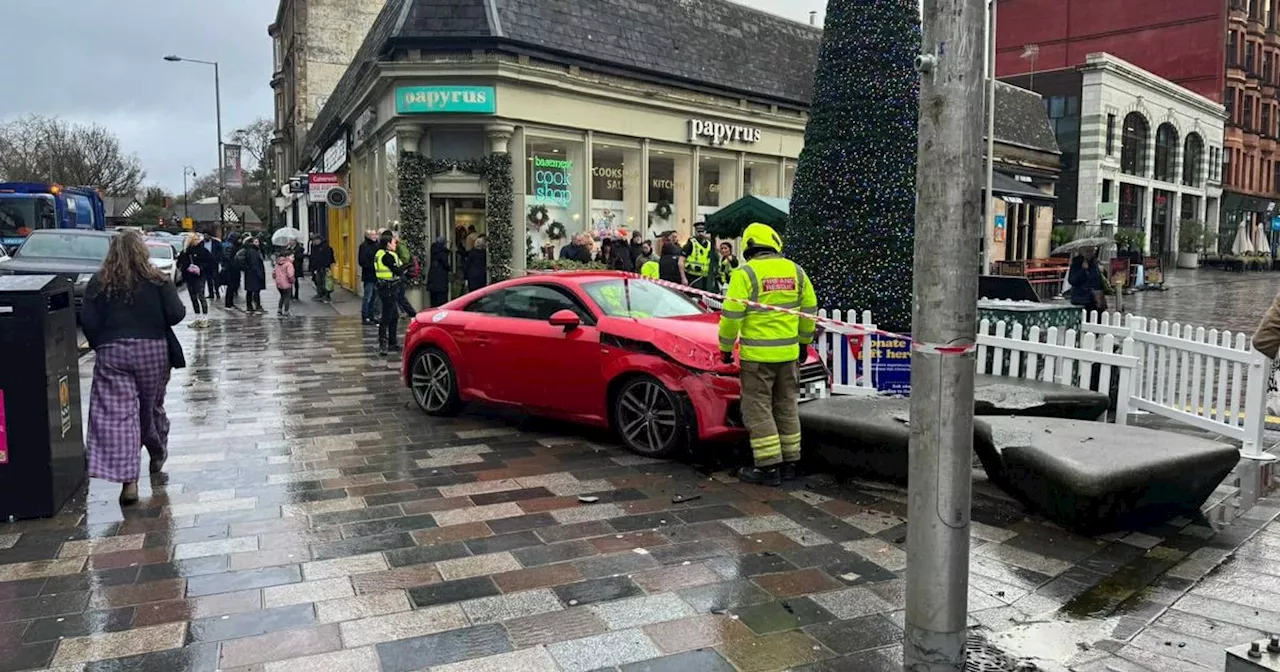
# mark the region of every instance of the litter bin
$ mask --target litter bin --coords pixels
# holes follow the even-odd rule
[[[86,467],[82,430],[75,306],[71,281],[52,275],[0,275],[0,480],[0,519],[53,517],[84,482]]]

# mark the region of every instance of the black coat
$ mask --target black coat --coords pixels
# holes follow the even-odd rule
[[[238,262],[236,256],[240,248],[237,244],[233,243],[223,244],[220,261],[221,269],[219,273],[219,283],[226,286],[238,287],[240,283],[240,274],[241,270]]]
[[[1068,275],[1068,280],[1071,284],[1070,293],[1070,301],[1074,305],[1092,306],[1095,302],[1094,292],[1102,289],[1102,278],[1099,264],[1095,258],[1092,264],[1086,265],[1083,256],[1077,256],[1072,260]]]
[[[300,243],[294,247],[292,260],[296,277],[300,277],[303,275],[303,271],[306,258],[305,247]]]
[[[179,254],[176,262],[178,269],[181,273],[184,281],[189,283],[197,279],[204,279],[216,268],[217,264],[212,254],[201,245],[189,247]],[[201,270],[199,275],[191,273],[188,269],[194,264]]]
[[[483,248],[477,248],[468,252],[464,264],[464,274],[467,284],[468,292],[474,291],[487,285],[487,251]]]
[[[563,260],[571,260],[586,264],[590,264],[593,260],[589,248],[572,243],[561,248],[559,258]]]
[[[613,270],[632,272],[634,269],[634,263],[630,248],[627,244],[618,243],[613,247],[612,256],[609,262],[609,267]]]
[[[428,291],[447,291],[449,284],[449,276],[452,271],[451,256],[446,244],[438,241],[432,244],[429,267],[427,273],[426,284]]]
[[[374,267],[374,255],[378,248],[378,243],[367,239],[360,245],[358,252],[358,264],[361,270],[361,282],[376,282],[376,271]]]
[[[312,246],[310,257],[310,270],[314,272],[321,269],[326,269],[335,263],[335,257],[332,249],[327,242],[321,241]]]
[[[244,290],[249,291],[261,291],[266,289],[266,272],[263,255],[259,249],[252,246],[242,248],[242,258],[244,277]]]

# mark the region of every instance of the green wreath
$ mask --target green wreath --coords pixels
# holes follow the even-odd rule
[[[527,218],[529,223],[535,227],[535,229],[539,229],[549,221],[550,217],[547,208],[543,205],[536,205],[530,208]]]
[[[556,241],[564,239],[567,235],[566,227],[561,223],[557,221],[553,221],[547,225],[546,234],[549,240]]]
[[[658,202],[653,210],[653,214],[657,217],[664,220],[670,218],[673,212],[672,204],[668,201],[663,200]]]

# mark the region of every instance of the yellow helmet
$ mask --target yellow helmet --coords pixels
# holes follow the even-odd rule
[[[744,231],[742,241],[744,249],[755,247],[771,249],[776,252],[781,253],[783,246],[781,236],[771,227],[762,223],[751,223]]]

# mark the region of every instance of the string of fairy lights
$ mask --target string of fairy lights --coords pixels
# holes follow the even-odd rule
[[[815,80],[812,105],[791,202],[790,219],[785,231],[787,256],[801,264],[811,279],[823,308],[870,310],[881,327],[897,331],[910,330],[915,209],[915,186],[919,80],[913,64],[921,45],[917,0],[837,0],[829,3]]]

